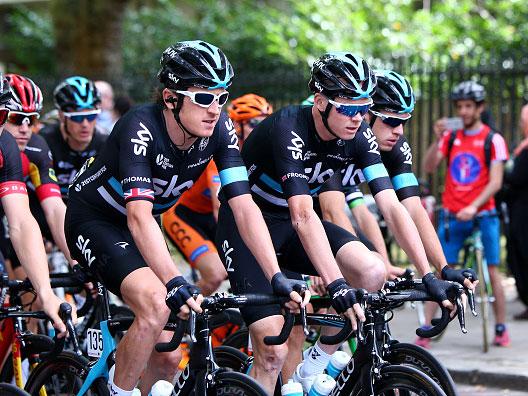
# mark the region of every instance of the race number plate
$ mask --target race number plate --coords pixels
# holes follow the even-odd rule
[[[101,330],[97,329],[93,329],[89,328],[87,332],[87,339],[88,345],[87,350],[88,356],[93,357],[99,357],[102,355],[103,347],[103,338]]]

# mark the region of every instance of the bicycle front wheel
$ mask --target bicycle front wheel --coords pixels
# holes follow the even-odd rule
[[[419,346],[412,344],[395,342],[390,345],[388,353],[385,357],[391,364],[402,364],[409,365],[418,369],[428,376],[442,388],[447,396],[458,396],[454,382],[446,368],[429,352]]]
[[[76,395],[81,388],[89,371],[89,363],[87,359],[70,352],[61,352],[56,358],[42,362],[31,372],[26,385],[25,390],[33,396],[39,396],[39,390],[44,386],[48,396],[59,395]],[[90,396],[108,396],[109,392],[106,384],[106,380],[98,377],[91,385],[85,395]]]
[[[206,387],[205,375],[205,371],[199,374],[197,378],[196,389],[195,395],[220,396],[230,395],[251,396],[268,396],[264,389],[260,386],[256,380],[249,376],[238,372],[230,371],[220,371],[215,374],[214,383],[213,387]]]
[[[396,395],[417,396],[446,396],[445,392],[434,381],[419,370],[411,366],[397,365],[389,365],[381,368],[380,378],[377,378],[374,383],[374,394],[378,396],[392,396]],[[357,396],[361,396],[369,393],[368,389],[363,389],[361,383],[356,383],[350,395]]]
[[[4,383],[0,383],[0,395],[11,396],[29,396],[29,394],[25,391],[13,385]]]

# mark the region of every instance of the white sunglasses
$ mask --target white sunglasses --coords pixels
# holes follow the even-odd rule
[[[213,102],[217,100],[219,105],[219,106],[223,106],[227,101],[230,93],[226,91],[217,95],[210,92],[206,92],[200,91],[196,92],[186,91],[177,90],[176,92],[185,96],[189,97],[191,101],[195,104],[200,106],[206,108],[210,107]]]

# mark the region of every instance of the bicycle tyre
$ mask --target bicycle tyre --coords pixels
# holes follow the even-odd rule
[[[205,388],[205,378],[206,372],[204,370],[198,374],[196,384],[195,395],[220,396],[230,395],[259,396],[268,396],[267,392],[261,387],[257,381],[248,375],[232,371],[220,371],[215,374],[214,379],[214,385],[209,388]]]
[[[428,376],[441,387],[447,396],[459,396],[455,384],[452,378],[444,365],[440,362],[428,351],[416,345],[407,343],[394,342],[389,347],[389,351],[384,357],[392,364],[404,364],[417,368]]]
[[[230,346],[222,345],[223,346],[216,347],[213,351],[216,363],[221,367],[234,371],[243,373],[247,374],[252,365],[253,359],[246,354],[240,350]]]
[[[380,378],[375,380],[374,385],[374,394],[377,396],[391,396],[395,394],[404,395],[414,394],[418,396],[446,396],[445,392],[430,378],[421,371],[413,367],[405,365],[389,365],[381,368],[380,374]],[[361,381],[357,381],[349,395],[352,396],[361,396],[369,393],[362,389]],[[349,394],[347,393],[339,392],[339,395]]]
[[[481,283],[477,286],[479,290],[480,302],[481,319],[483,336],[483,352],[487,353],[489,349],[489,335],[488,333],[490,304],[488,299],[488,295],[485,275],[484,274],[484,267],[483,254],[482,250],[477,250],[475,253],[475,263],[477,267],[477,273]]]
[[[249,341],[249,328],[241,328],[227,337],[224,341],[222,345],[229,346],[238,349],[247,354],[250,355],[252,354],[249,351],[248,345]]]
[[[25,391],[13,385],[5,383],[0,383],[0,395],[5,396],[29,396],[29,394]]]
[[[41,387],[45,385],[48,396],[60,394],[76,394],[80,389],[89,371],[89,361],[85,358],[74,353],[66,351],[61,353],[54,359],[47,360],[39,364],[31,373],[26,384],[25,390],[32,396],[38,396]],[[99,378],[94,381],[85,395],[90,396],[110,396],[105,379]]]

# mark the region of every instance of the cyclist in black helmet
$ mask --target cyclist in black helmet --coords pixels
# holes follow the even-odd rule
[[[163,52],[158,77],[163,87],[158,103],[141,106],[131,110],[117,122],[103,150],[97,158],[88,160],[70,188],[66,222],[67,239],[73,255],[79,262],[97,272],[108,289],[122,297],[135,313],[135,321],[117,348],[115,373],[111,389],[112,395],[130,395],[142,372],[140,389],[145,396],[157,379],[173,380],[181,355],[153,352],[154,343],[169,340],[172,334],[162,331],[171,309],[182,312],[201,311],[199,289],[185,280],[172,261],[161,231],[154,217],[170,209],[182,193],[191,187],[213,158],[218,168],[225,203],[237,214],[236,225],[244,236],[244,240],[258,260],[270,271],[269,278],[280,271],[271,241],[260,212],[249,194],[246,169],[240,155],[235,128],[225,113],[221,111],[229,96],[227,89],[233,77],[233,69],[221,49],[203,41],[184,41],[171,46]],[[292,291],[297,281],[285,280],[279,292],[300,302],[302,297]]]

